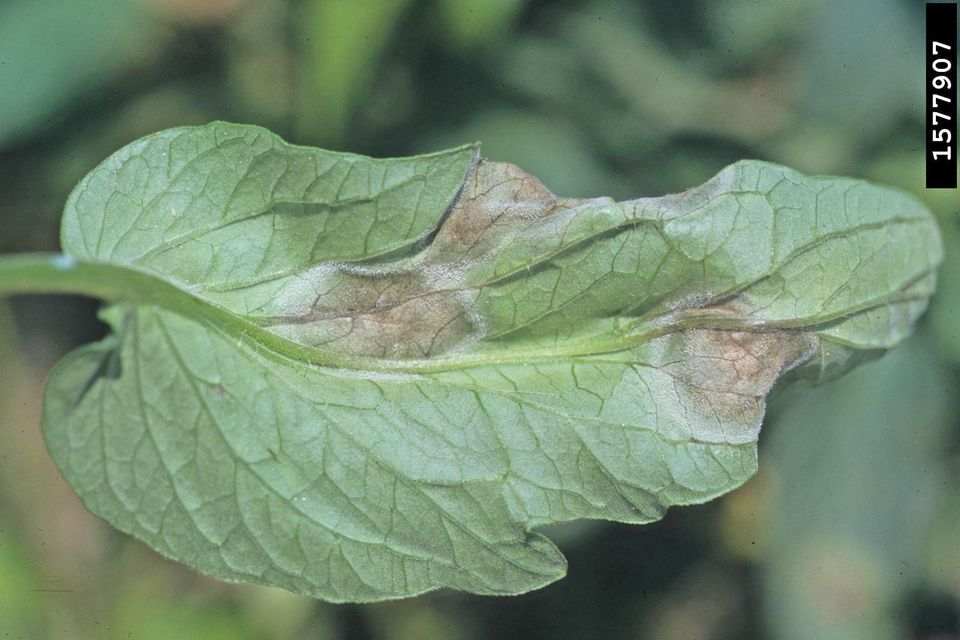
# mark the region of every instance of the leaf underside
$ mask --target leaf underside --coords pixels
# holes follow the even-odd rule
[[[659,518],[669,506],[703,502],[738,487],[756,471],[756,444],[768,391],[785,371],[819,380],[838,374],[867,354],[890,348],[909,333],[932,291],[942,248],[933,218],[916,200],[898,191],[848,179],[808,177],[776,165],[748,160],[730,166],[708,182],[685,193],[627,201],[557,198],[535,179],[511,165],[483,160],[474,145],[414,158],[382,160],[293,146],[257,127],[215,123],[155,133],[118,151],[78,184],[66,207],[61,239],[67,255],[151,274],[236,317],[232,327],[151,305],[120,303],[103,313],[116,333],[65,358],[49,378],[43,430],[53,459],[90,510],[166,555],[216,578],[273,585],[331,601],[367,601],[408,596],[444,586],[484,594],[517,594],[546,585],[565,574],[565,558],[535,527],[584,517],[643,524]]]

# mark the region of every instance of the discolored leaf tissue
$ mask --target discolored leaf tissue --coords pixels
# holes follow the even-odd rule
[[[62,244],[67,256],[158,282],[160,295],[111,305],[104,313],[115,334],[68,356],[51,375],[45,401],[44,433],[54,460],[90,510],[159,551],[213,577],[266,584],[333,601],[381,601],[446,586],[482,594],[517,594],[546,585],[565,574],[565,558],[536,527],[583,517],[643,524],[660,518],[669,506],[703,502],[738,487],[756,471],[756,447],[767,392],[786,371],[820,380],[835,375],[870,353],[890,348],[908,334],[931,294],[942,248],[931,214],[902,192],[853,180],[805,176],[780,166],[750,160],[732,165],[701,186],[675,195],[626,201],[556,198],[536,179],[511,165],[486,161],[474,145],[412,158],[381,160],[290,145],[257,127],[216,123],[159,132],[121,149],[85,178],[70,197],[63,219]]]

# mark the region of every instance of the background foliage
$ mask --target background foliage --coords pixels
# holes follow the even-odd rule
[[[296,142],[377,155],[406,155],[481,139],[485,156],[519,163],[560,195],[632,197],[675,191],[699,184],[729,162],[748,156],[783,163],[808,173],[846,174],[902,186],[923,198],[940,218],[948,246],[938,296],[913,340],[829,387],[787,391],[774,403],[761,440],[760,474],[740,490],[706,506],[673,510],[663,521],[645,527],[580,522],[552,532],[571,564],[568,579],[513,600],[445,593],[373,606],[331,606],[272,589],[216,583],[165,560],[86,514],[50,462],[38,434],[40,395],[45,375],[63,352],[103,334],[92,300],[31,297],[0,307],[0,633],[22,638],[656,638],[939,639],[960,637],[960,439],[957,398],[960,351],[960,198],[956,192],[923,190],[922,98],[923,4],[904,0],[692,0],[684,3],[572,0],[5,0],[0,15],[0,252],[56,249],[60,211],[71,187],[109,152],[142,135],[165,127],[223,119],[261,124]]]

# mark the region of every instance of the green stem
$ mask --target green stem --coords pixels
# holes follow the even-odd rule
[[[122,301],[135,304],[154,306],[176,313],[241,340],[253,338],[253,342],[271,352],[273,356],[285,357],[323,366],[365,368],[371,364],[360,359],[354,360],[343,355],[303,346],[280,337],[223,308],[194,296],[188,292],[160,278],[129,267],[75,259],[61,254],[43,253],[31,253],[0,256],[0,297],[18,294],[74,294],[98,298],[111,302]]]
[[[59,254],[45,254],[37,253],[0,256],[0,296],[16,294],[75,294],[98,298],[111,302],[122,301],[145,305],[155,305],[196,320],[214,320],[231,324],[238,322],[256,327],[228,311],[200,299],[158,277],[128,267],[80,260]]]
[[[61,254],[45,253],[29,253],[0,256],[0,296],[20,294],[75,294],[104,299],[108,301],[125,300],[150,304],[169,303],[169,298],[186,296],[175,287],[155,277],[123,267],[102,263],[79,261]]]

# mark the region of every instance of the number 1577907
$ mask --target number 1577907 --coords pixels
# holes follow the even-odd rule
[[[944,93],[931,93],[931,107],[930,120],[932,128],[931,133],[932,142],[944,144],[944,148],[932,148],[931,153],[934,160],[942,159],[953,160],[953,135],[950,127],[938,128],[944,123],[953,120],[950,114],[940,110],[942,106],[951,104],[952,100],[946,93],[953,89],[952,83],[948,74],[952,69],[951,60],[947,57],[936,57],[953,49],[950,45],[934,41],[931,43],[933,56],[932,69],[938,75],[934,75],[930,85],[934,91],[943,91]]]

